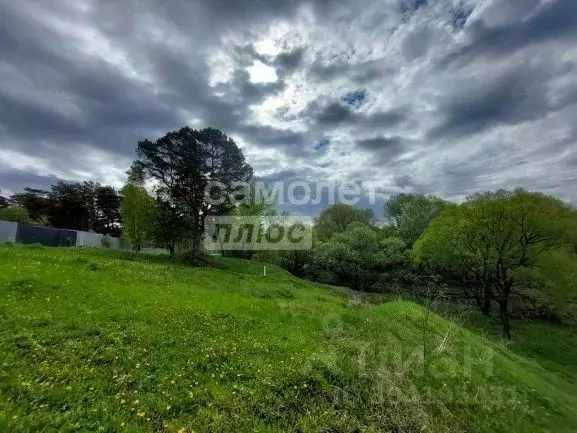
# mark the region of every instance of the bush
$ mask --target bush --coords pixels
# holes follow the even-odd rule
[[[216,261],[212,258],[204,253],[192,249],[182,252],[178,253],[175,257],[175,261],[181,264],[197,267],[216,267],[217,265]]]
[[[111,236],[105,235],[101,238],[101,247],[104,248],[111,248],[112,244],[112,241],[110,237]]]
[[[314,252],[314,259],[317,270],[325,278],[334,281],[326,281],[334,284],[343,285],[356,290],[365,290],[369,289],[378,276],[378,249],[377,234],[370,227],[355,223],[350,225],[347,230],[332,237],[328,242],[319,244]]]
[[[0,220],[20,223],[25,224],[33,224],[34,222],[30,217],[26,208],[18,206],[12,206],[0,209]]]
[[[378,262],[379,279],[377,285],[372,288],[373,291],[385,291],[389,290],[391,285],[401,285],[405,286],[414,284],[417,277],[412,264],[411,250],[407,246],[403,239],[396,237],[390,237],[384,239],[379,242],[379,250],[377,258]]]

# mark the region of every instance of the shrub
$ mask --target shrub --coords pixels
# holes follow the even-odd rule
[[[0,220],[15,222],[25,224],[33,224],[34,222],[30,217],[26,208],[19,206],[12,206],[0,209]]]
[[[186,251],[178,253],[175,257],[176,262],[186,265],[190,266],[199,267],[216,267],[216,261],[204,253],[191,249]]]
[[[331,283],[347,286],[356,290],[368,290],[378,275],[378,249],[377,234],[370,227],[355,223],[350,225],[347,230],[332,237],[328,242],[319,244],[314,252],[314,261],[319,272],[328,272],[332,277]]]
[[[101,238],[101,247],[104,248],[111,248],[112,244],[112,241],[110,237],[111,236],[105,235]]]

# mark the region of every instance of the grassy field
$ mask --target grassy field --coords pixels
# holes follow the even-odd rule
[[[304,282],[271,265],[265,278],[259,263],[219,258],[219,268],[192,268],[170,263],[166,258],[99,250],[68,249],[0,245],[0,432],[61,432],[84,431],[119,432],[383,432],[577,432],[577,337],[574,329],[531,323],[515,324],[515,341],[507,345],[472,328],[467,329],[407,301],[368,306],[345,290]]]

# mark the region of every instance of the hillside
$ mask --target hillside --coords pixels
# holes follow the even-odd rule
[[[521,324],[518,329],[518,340],[509,347],[426,311],[418,305],[401,301],[369,306],[351,299],[347,290],[302,281],[269,264],[266,278],[259,263],[219,258],[219,268],[192,268],[171,263],[165,258],[109,251],[0,245],[0,430],[12,431],[235,432],[239,431],[364,432],[482,432],[577,431],[575,332],[540,324]],[[545,336],[544,341],[527,336]]]

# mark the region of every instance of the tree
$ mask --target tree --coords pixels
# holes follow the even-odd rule
[[[17,205],[11,206],[0,209],[0,220],[7,221],[15,222],[25,224],[33,224],[34,222],[30,217],[27,210],[23,207]]]
[[[138,143],[137,154],[138,158],[131,171],[153,179],[159,184],[159,189],[176,205],[183,206],[190,218],[193,249],[199,250],[204,228],[205,219],[210,215],[226,214],[233,204],[229,200],[223,200],[218,204],[211,200],[209,194],[212,185],[216,185],[230,192],[235,191],[237,183],[249,181],[252,177],[252,169],[245,161],[243,154],[234,141],[218,130],[209,128],[198,131],[187,127],[169,133],[155,141],[145,140]]]
[[[154,242],[157,247],[168,249],[171,256],[174,254],[178,241],[184,238],[189,229],[190,224],[185,212],[182,208],[169,202],[168,200],[157,197],[155,211],[153,226],[153,235]]]
[[[389,237],[379,241],[378,248],[377,264],[381,281],[389,283],[406,283],[412,275],[411,251],[407,246],[403,239],[396,237]]]
[[[499,191],[473,195],[462,205],[449,207],[432,221],[414,247],[417,261],[428,263],[439,268],[450,269],[453,274],[460,275],[464,284],[471,284],[467,290],[472,290],[481,308],[487,312],[493,299],[499,306],[499,313],[503,326],[503,335],[510,339],[509,303],[520,274],[523,270],[533,268],[541,255],[545,252],[559,247],[570,226],[571,210],[563,202],[540,193],[532,193],[519,189],[513,192]]]
[[[42,215],[48,216],[50,213],[52,205],[50,197],[50,192],[43,190],[26,187],[23,192],[13,194],[10,199],[11,202],[17,205],[24,207],[28,212],[28,213],[33,220],[39,220]]]
[[[379,251],[378,241],[376,232],[371,227],[355,222],[344,231],[336,234],[328,242],[320,243],[314,251],[316,266],[333,277],[331,283],[344,285],[356,290],[369,288],[378,275]]]
[[[120,198],[114,188],[90,181],[79,183],[73,183],[60,181],[50,187],[50,191],[31,188],[24,188],[24,192],[15,194],[11,198],[12,202],[26,208],[29,214],[33,220],[46,222],[57,228],[92,231],[103,234],[110,234],[115,235],[119,233],[119,210]]]
[[[384,209],[386,215],[393,227],[397,229],[400,236],[404,239],[408,246],[412,246],[427,227],[432,219],[441,211],[446,204],[446,202],[440,198],[433,196],[406,194],[402,193],[391,197],[385,204]]]
[[[391,196],[384,206],[384,213],[389,222],[393,227],[398,228],[401,224],[402,219],[406,205],[415,197],[413,194],[399,193]]]
[[[140,251],[141,248],[153,240],[154,226],[156,211],[156,203],[143,186],[129,183],[122,188],[121,193],[122,197],[120,209],[123,223],[122,228],[122,234],[126,241],[132,245],[133,249]]]
[[[271,217],[277,217],[274,222],[284,224],[288,217],[288,213],[284,213],[280,216],[277,215],[277,211],[274,203],[271,198],[272,196],[265,185],[261,184],[257,179],[253,179],[244,186],[243,190],[238,192],[238,196],[241,200],[237,203],[229,210],[228,215],[234,218],[240,222],[245,218],[247,223],[251,224],[256,230],[253,238],[244,240],[243,249],[233,250],[229,251],[221,250],[222,253],[234,257],[250,259],[255,252],[253,248],[255,239],[259,236],[258,233],[264,236],[267,229],[266,225],[271,223]],[[264,188],[268,194],[261,194],[257,188]]]
[[[97,213],[94,230],[98,233],[107,235],[118,236],[120,232],[119,226],[120,222],[120,197],[116,189],[110,186],[102,186],[98,185],[95,190],[95,197],[96,213]]]
[[[91,195],[93,188],[92,184],[72,183],[60,181],[51,186],[51,191],[48,196],[49,202],[48,216],[54,227],[59,228],[88,231],[92,229],[95,213]]]
[[[344,232],[349,225],[354,222],[358,222],[365,225],[370,225],[374,218],[374,214],[372,210],[368,209],[359,209],[349,205],[339,203],[328,207],[321,212],[315,223],[315,228],[319,242],[324,242],[330,240],[335,234]]]

